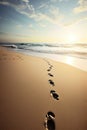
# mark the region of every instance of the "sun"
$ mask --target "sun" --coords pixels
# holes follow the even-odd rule
[[[73,34],[68,34],[67,37],[67,42],[70,43],[75,43],[79,40],[78,39],[77,35]]]

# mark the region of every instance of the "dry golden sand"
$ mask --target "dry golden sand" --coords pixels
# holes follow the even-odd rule
[[[55,116],[56,130],[87,130],[87,72],[85,72],[65,64],[57,62],[51,60],[47,60],[53,65],[51,72],[54,76],[55,77],[50,77],[47,70],[49,66],[46,61],[42,58],[37,58],[35,57],[22,55],[17,53],[6,50],[7,49],[0,48],[0,130],[44,130],[44,128],[43,123],[46,115],[49,110],[55,113]],[[50,95],[50,90],[54,88],[59,95],[61,100],[57,100],[53,99]],[[50,79],[51,79],[55,82],[55,86],[50,85],[48,81]]]

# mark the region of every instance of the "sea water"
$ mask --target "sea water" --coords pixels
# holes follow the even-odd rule
[[[27,55],[31,55],[40,57],[47,58],[60,62],[65,63],[78,68],[82,70],[87,71],[87,44],[61,44],[55,43],[57,44],[40,43],[13,43],[15,44],[11,43],[2,43],[2,44],[0,43],[1,46],[4,46],[9,48],[13,50]]]

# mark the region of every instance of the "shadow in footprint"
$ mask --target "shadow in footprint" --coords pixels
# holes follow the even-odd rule
[[[50,93],[54,99],[59,100],[59,96],[56,92],[55,90],[51,90]]]
[[[55,91],[55,90],[51,90],[50,93],[56,92]]]
[[[52,77],[54,76],[50,73],[47,74]]]
[[[55,86],[55,83],[50,79],[48,80],[51,85],[54,86]]]
[[[55,130],[56,126],[55,128],[55,114],[53,112],[49,111],[46,116],[45,119],[44,124],[44,128],[45,126],[46,130]]]
[[[50,68],[46,70],[48,71],[52,70],[50,69]]]
[[[52,69],[52,66],[48,67],[51,69]]]
[[[47,116],[53,116],[51,117],[55,118],[55,114],[51,111],[50,110],[47,114]],[[53,89],[52,91],[54,91]]]

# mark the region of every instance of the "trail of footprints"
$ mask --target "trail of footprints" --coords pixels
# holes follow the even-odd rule
[[[49,66],[48,70],[47,68],[48,74],[50,78],[48,81],[50,85],[54,87],[55,85],[55,83],[51,78],[55,76],[51,73],[51,71],[53,67],[53,65],[52,65],[46,60],[45,60]],[[55,90],[51,89],[50,92],[50,93],[54,99],[59,100],[59,96]]]
[[[18,60],[22,60],[24,59],[20,56],[19,55],[13,56],[9,54],[4,54],[4,53],[0,55],[0,61],[5,60],[12,60],[13,61]]]
[[[49,111],[46,115],[44,123],[44,126],[46,130],[55,130],[56,129],[55,126],[55,114],[53,112]],[[48,61],[44,59],[49,66],[48,70],[47,68],[48,75],[50,78],[49,77],[48,81],[51,87],[55,87],[55,82],[53,80],[54,75],[51,73],[51,71],[53,67],[54,66],[49,63],[51,62],[48,62]],[[59,96],[55,90],[55,89],[52,88],[50,91],[50,95],[51,95],[53,99],[58,100],[59,100]]]

